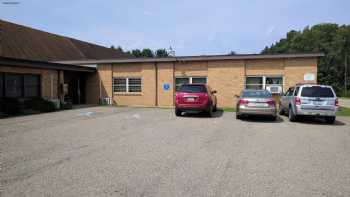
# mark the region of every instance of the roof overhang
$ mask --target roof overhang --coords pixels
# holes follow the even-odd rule
[[[38,61],[21,59],[4,57],[0,57],[0,66],[14,66],[19,67],[36,68],[41,69],[60,70],[72,71],[85,72],[95,72],[96,68],[91,67],[79,66],[71,64],[65,64],[50,62]]]
[[[107,64],[116,63],[114,64],[123,63],[136,63],[159,62],[175,62],[198,61],[206,61],[229,60],[239,60],[262,59],[278,59],[301,58],[317,58],[325,55],[322,53],[305,53],[301,54],[256,54],[234,55],[223,55],[201,56],[179,56],[175,57],[153,58],[145,58],[111,59],[93,60],[73,61],[58,61],[55,63],[66,64],[80,65],[93,64]]]

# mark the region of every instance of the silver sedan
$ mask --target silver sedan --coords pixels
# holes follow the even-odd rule
[[[236,107],[236,119],[240,119],[242,116],[255,115],[264,115],[269,116],[275,120],[277,115],[276,104],[275,100],[273,99],[271,94],[269,91],[265,90],[243,90],[240,96],[238,96],[238,99]]]

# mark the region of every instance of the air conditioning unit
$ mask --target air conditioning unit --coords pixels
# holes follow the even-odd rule
[[[270,85],[272,86],[268,86],[265,88],[273,94],[278,94],[282,93],[282,87],[280,86]]]
[[[101,103],[103,105],[112,105],[113,103],[113,102],[112,98],[108,97],[104,97],[106,98],[102,98]]]

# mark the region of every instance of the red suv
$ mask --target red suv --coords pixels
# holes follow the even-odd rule
[[[214,111],[216,111],[217,107],[217,100],[215,95],[216,91],[212,91],[210,87],[208,85],[204,84],[183,84],[176,93],[175,112],[176,116],[181,116],[182,112],[204,112],[208,113],[209,116],[212,116]]]

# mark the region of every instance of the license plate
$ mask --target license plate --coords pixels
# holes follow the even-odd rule
[[[313,104],[316,105],[324,105],[324,102],[322,101],[314,101]]]
[[[269,105],[265,103],[249,103],[248,106],[255,107],[266,107]]]
[[[192,97],[188,97],[186,100],[189,102],[194,102],[195,100],[196,99]]]

